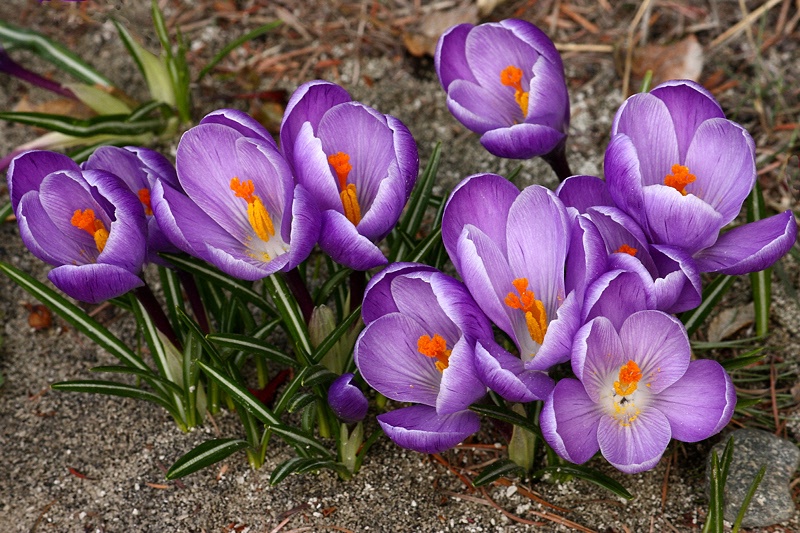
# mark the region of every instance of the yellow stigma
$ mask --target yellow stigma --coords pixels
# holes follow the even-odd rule
[[[236,196],[247,201],[247,212],[250,225],[258,237],[267,243],[275,232],[270,216],[260,198],[254,194],[255,190],[252,180],[247,180],[241,183],[238,177],[231,178],[230,187]],[[266,261],[270,260],[268,255],[264,253]]]
[[[514,309],[522,310],[525,314],[526,323],[528,331],[533,341],[541,345],[547,330],[547,315],[542,301],[535,299],[535,294],[527,289],[528,285],[528,278],[517,278],[512,283],[519,294],[519,296],[510,291],[504,300],[506,305]]]
[[[664,184],[675,189],[686,197],[687,193],[685,187],[696,180],[696,176],[690,173],[688,167],[674,163],[671,168],[672,174],[667,175],[664,180]]]
[[[621,396],[628,396],[637,390],[639,382],[643,376],[642,372],[638,366],[633,360],[629,360],[626,364],[621,366],[619,371],[618,380],[614,382],[614,389],[616,393]]]
[[[529,92],[523,91],[522,86],[522,70],[515,66],[509,65],[500,72],[500,80],[502,85],[514,88],[515,92],[514,97],[522,112],[523,118],[527,117],[529,97]]]
[[[635,248],[631,247],[626,244],[622,244],[619,249],[616,250],[616,253],[625,253],[635,257],[636,254],[638,250]]]
[[[338,152],[327,157],[328,161],[336,174],[340,191],[340,197],[346,218],[354,225],[358,225],[361,219],[361,213],[360,206],[358,202],[356,186],[352,183],[348,184],[347,179],[352,168],[349,154],[342,152]]]
[[[93,209],[87,209],[83,211],[79,209],[74,211],[71,221],[72,225],[89,233],[94,239],[98,252],[102,252],[109,237],[109,233],[106,229],[102,221],[96,218]]]
[[[434,334],[434,336],[423,335],[418,338],[418,351],[422,354],[426,356],[437,360],[435,364],[436,368],[441,372],[449,366],[449,358],[451,350],[446,349],[446,340],[438,334]]]
[[[152,216],[153,214],[151,203],[150,190],[146,188],[143,188],[138,191],[138,197],[145,208],[145,212],[147,216]]]

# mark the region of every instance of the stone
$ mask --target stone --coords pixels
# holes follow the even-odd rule
[[[791,477],[800,463],[800,449],[793,443],[765,431],[754,429],[741,429],[729,434],[734,440],[734,449],[724,493],[725,502],[724,519],[730,522],[735,521],[749,487],[762,466],[767,465],[766,472],[749,506],[742,523],[742,527],[765,527],[789,520],[794,516],[795,508],[789,486]],[[710,485],[711,452],[709,453],[706,472],[706,487]],[[712,448],[721,457],[728,438]]]

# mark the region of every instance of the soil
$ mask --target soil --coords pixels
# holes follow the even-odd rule
[[[165,481],[164,470],[182,454],[214,435],[240,436],[237,416],[224,412],[199,430],[182,434],[163,410],[146,403],[49,390],[53,382],[91,377],[90,368],[116,362],[59,320],[41,330],[29,327],[31,297],[4,277],[0,277],[0,372],[6,380],[0,389],[0,514],[2,531],[214,531],[218,532],[361,531],[699,531],[705,516],[704,459],[714,440],[696,445],[672,444],[656,469],[640,475],[623,475],[596,459],[591,464],[622,483],[636,497],[628,502],[584,481],[521,483],[474,490],[453,473],[491,459],[503,450],[499,437],[486,428],[474,442],[442,455],[449,469],[433,457],[402,450],[385,439],[378,440],[356,478],[344,483],[329,473],[290,477],[275,487],[269,485],[269,471],[292,454],[278,439],[271,443],[264,468],[253,472],[242,454],[179,481]],[[290,93],[302,82],[317,77],[341,83],[356,99],[403,120],[417,140],[423,165],[439,140],[444,146],[436,193],[443,194],[466,175],[481,172],[511,173],[521,163],[518,184],[557,185],[551,170],[539,160],[519,162],[495,159],[449,113],[429,57],[411,57],[402,38],[456,2],[368,1],[271,2],[222,0],[194,2],[162,1],[169,28],[180,27],[189,45],[189,59],[194,72],[229,40],[278,17],[286,21],[279,29],[234,52],[194,89],[195,120],[217,107],[238,107],[275,126],[275,104],[266,92],[284,90]],[[669,56],[673,42],[691,34],[697,38],[705,61],[700,80],[715,93],[729,116],[749,128],[758,146],[761,185],[773,209],[798,206],[782,170],[798,127],[798,5],[781,0],[728,40],[716,42],[743,17],[737,1],[661,2],[644,16],[647,42]],[[572,105],[569,156],[573,173],[602,175],[602,155],[615,109],[623,101],[624,47],[637,3],[581,0],[508,1],[481,20],[522,17],[542,27],[557,43],[574,46],[563,54]],[[152,51],[158,49],[146,2],[40,2],[12,0],[0,5],[0,20],[36,30],[76,50],[134,98],[145,99],[146,88],[113,30],[112,16],[134,31]],[[786,370],[775,389],[784,399],[796,380],[800,347],[800,306],[792,289],[800,286],[800,266],[789,256],[773,281],[772,334],[765,343],[767,359]],[[44,280],[48,269],[23,247],[14,223],[0,224],[0,258]],[[12,109],[23,100],[36,104],[51,100],[50,95],[0,75],[0,110]],[[800,431],[795,402],[789,397],[770,429],[797,441]],[[0,122],[0,156],[40,134],[33,130]],[[132,321],[117,310],[101,308],[97,317],[119,337],[134,339]],[[738,280],[722,307],[750,305],[749,280]],[[13,57],[38,72],[66,79],[46,63],[23,51]],[[800,531],[800,515],[791,521],[762,531]],[[761,421],[742,414],[730,426],[758,426]],[[771,418],[768,377],[762,410]],[[168,154],[174,150],[178,137],[161,145]],[[701,356],[731,357],[730,349]],[[531,490],[554,508],[526,496]],[[744,2],[752,12],[763,2]],[[738,336],[753,336],[747,324]]]

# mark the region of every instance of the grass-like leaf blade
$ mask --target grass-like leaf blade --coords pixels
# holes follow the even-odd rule
[[[342,471],[346,473],[347,469],[344,465],[330,460],[311,458],[294,457],[280,464],[271,472],[270,479],[270,485],[275,486],[292,473],[302,474],[314,470],[318,470],[322,468],[327,468],[338,472]]]
[[[223,438],[219,439],[214,439],[204,442],[182,456],[172,464],[166,474],[166,478],[170,480],[180,478],[212,465],[249,446],[248,442],[244,440],[232,438]]]
[[[519,426],[532,432],[537,435],[541,434],[540,429],[533,422],[522,416],[506,408],[500,406],[488,404],[474,404],[469,407],[474,412],[480,414]]]
[[[317,347],[310,358],[311,362],[315,364],[322,360],[323,358],[342,336],[347,333],[361,316],[361,305],[360,305],[325,338]]]
[[[771,301],[771,279],[772,267],[759,271],[749,273],[755,313],[755,327],[756,335],[760,337],[768,334],[769,324],[769,313]],[[757,182],[747,199],[747,218],[748,222],[754,222],[766,218],[767,214],[762,192],[760,185]]]
[[[177,421],[182,420],[180,414],[172,404],[163,399],[160,395],[129,385],[116,382],[99,380],[71,380],[73,381],[58,382],[51,385],[51,389],[63,391],[101,394],[147,401],[159,405],[169,412]]]
[[[229,43],[213,57],[211,61],[201,70],[195,81],[200,81],[206,75],[226,56],[232,51],[246,42],[255,38],[276,28],[282,24],[282,21],[277,20],[259,27],[243,35]]]
[[[682,313],[680,319],[683,323],[689,336],[698,330],[723,296],[734,282],[735,277],[727,275],[719,275],[702,291],[702,302],[696,309]]]
[[[160,133],[167,124],[159,118],[145,118],[131,122],[129,115],[103,115],[87,119],[80,119],[67,116],[44,113],[26,112],[0,112],[0,120],[29,125],[72,136],[82,138],[100,135],[137,135],[147,133]]]
[[[264,341],[249,335],[222,333],[215,333],[207,335],[207,339],[218,346],[240,351],[262,357],[286,366],[290,366],[298,369],[300,365],[296,360],[270,344]]]
[[[537,478],[546,474],[569,475],[588,481],[608,490],[617,495],[628,500],[632,499],[633,495],[623,487],[620,483],[606,475],[591,468],[579,465],[567,464],[555,465],[542,468],[533,473],[532,476]]]
[[[481,471],[481,473],[472,480],[472,484],[477,487],[491,483],[502,477],[515,475],[524,474],[524,469],[509,459],[503,459],[493,463]]]
[[[274,274],[264,279],[265,285],[283,321],[289,335],[306,357],[312,353],[313,349],[308,331],[301,311],[284,279],[280,275]]]
[[[197,363],[206,374],[209,377],[218,383],[231,397],[235,402],[246,409],[265,424],[272,427],[280,425],[280,420],[241,384],[236,382],[216,368],[215,368],[201,361]]]

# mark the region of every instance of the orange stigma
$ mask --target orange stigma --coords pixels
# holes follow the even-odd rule
[[[153,215],[151,204],[150,190],[146,188],[143,188],[138,191],[138,197],[145,208],[145,212],[148,217]]]
[[[267,243],[275,234],[275,230],[269,214],[266,209],[259,196],[254,194],[255,190],[252,180],[247,180],[241,183],[238,177],[231,178],[230,187],[236,197],[246,200],[247,204],[247,212],[250,225],[258,237]],[[270,260],[267,255],[266,260]]]
[[[535,294],[527,289],[528,285],[528,278],[517,278],[512,283],[519,294],[519,296],[510,291],[504,301],[506,305],[514,309],[522,310],[525,314],[526,324],[530,335],[533,341],[541,345],[547,330],[547,315],[542,301],[535,298]]]
[[[356,185],[352,183],[348,184],[347,179],[352,168],[349,154],[340,151],[327,157],[329,163],[336,174],[339,185],[340,193],[340,197],[346,218],[354,225],[358,225],[361,219],[361,213],[357,195]]]
[[[675,189],[686,197],[687,193],[685,187],[696,180],[696,176],[690,173],[688,167],[674,163],[671,168],[672,174],[667,175],[664,180],[664,184]]]
[[[435,367],[441,372],[449,366],[449,358],[451,350],[446,349],[446,340],[438,334],[434,334],[434,336],[423,335],[418,338],[418,351],[425,356],[436,359]]]
[[[621,396],[626,396],[631,394],[637,390],[639,382],[643,376],[642,372],[638,366],[633,360],[629,360],[628,362],[620,367],[618,381],[614,381],[614,389],[616,393]]]
[[[619,249],[617,249],[615,253],[625,253],[635,257],[636,254],[638,250],[635,248],[631,247],[626,244],[622,244]]]
[[[102,221],[96,218],[93,209],[87,209],[83,211],[79,209],[74,211],[71,221],[72,225],[89,233],[94,239],[98,252],[102,252],[109,237],[109,233],[106,229]]]
[[[514,97],[522,112],[523,119],[527,116],[528,110],[529,93],[522,90],[522,70],[515,66],[509,65],[500,72],[500,80],[502,85],[514,88],[515,90]]]

